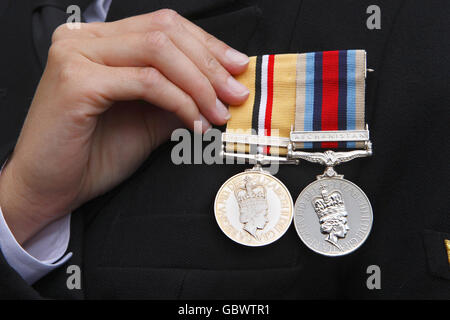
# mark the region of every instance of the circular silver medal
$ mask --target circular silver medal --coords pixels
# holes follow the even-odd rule
[[[293,201],[289,192],[282,182],[270,174],[259,169],[252,169],[236,175],[227,180],[221,187],[218,192],[216,197],[214,206],[216,221],[223,232],[232,240],[246,246],[263,246],[271,243],[279,239],[287,230],[292,222],[293,214]]]
[[[294,224],[298,234],[307,247],[320,254],[328,256],[339,256],[351,253],[361,246],[367,238],[371,229],[373,217],[371,205],[367,197],[361,189],[353,183],[343,178],[321,178],[309,184],[301,193],[296,200],[295,207]]]

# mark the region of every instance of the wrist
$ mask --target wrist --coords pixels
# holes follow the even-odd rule
[[[31,203],[24,190],[20,186],[19,180],[21,180],[14,176],[10,163],[7,163],[0,174],[0,205],[4,218],[16,240],[21,245],[24,243],[50,222],[45,216],[38,212],[43,208],[38,208]]]

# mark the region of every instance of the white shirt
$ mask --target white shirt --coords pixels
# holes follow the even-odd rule
[[[70,223],[71,215],[69,214],[55,221],[48,225],[42,230],[27,241],[23,247],[18,243],[9,228],[4,218],[0,207],[0,249],[9,265],[30,285],[37,281],[50,272],[67,262],[72,256],[72,252],[65,254],[66,253],[70,237]],[[112,0],[94,0],[86,9],[83,14],[85,22],[104,22]]]

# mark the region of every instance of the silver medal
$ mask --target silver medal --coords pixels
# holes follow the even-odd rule
[[[323,152],[312,152],[294,151],[290,148],[289,153],[291,157],[299,158],[326,166],[324,173],[318,176],[316,181],[309,184],[300,194],[295,203],[294,225],[299,236],[306,246],[317,253],[329,256],[339,256],[351,253],[360,247],[368,237],[372,226],[373,216],[371,204],[363,191],[353,183],[345,179],[334,170],[334,166],[353,159],[372,155],[371,143],[367,141],[365,150],[357,150],[345,152],[335,152],[330,150]]]
[[[373,218],[371,205],[367,197],[361,189],[353,183],[345,179],[334,177],[332,178],[321,178],[311,183],[301,192],[296,201],[295,208],[294,222],[297,233],[306,246],[318,253],[329,256],[341,256],[352,252],[361,246],[367,238],[371,229]]]

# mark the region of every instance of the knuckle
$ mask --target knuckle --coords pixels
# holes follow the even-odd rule
[[[65,34],[67,33],[68,29],[67,24],[60,24],[55,30],[52,35],[52,43],[65,38]]]
[[[164,27],[170,27],[176,23],[178,19],[178,13],[175,11],[171,9],[163,9],[156,11],[154,15],[155,22]]]
[[[156,69],[152,67],[147,67],[149,68],[143,68],[139,70],[139,74],[138,76],[141,82],[144,84],[145,88],[152,88],[156,86],[161,80],[161,76],[160,72]]]
[[[159,31],[153,31],[145,34],[144,38],[145,36],[144,42],[149,48],[150,49],[154,49],[154,48],[158,49],[162,48],[167,45],[167,44],[169,40],[168,38],[163,32]]]
[[[62,62],[68,59],[71,53],[74,52],[74,47],[75,45],[73,40],[67,39],[63,40],[53,43],[50,48],[48,54],[48,60],[51,61]]]
[[[72,23],[65,23],[63,24],[58,26],[53,33],[51,39],[52,43],[66,39],[71,38],[87,36],[91,36],[90,31],[91,27],[86,23],[81,23],[81,24],[80,28],[73,28],[73,27]]]
[[[216,44],[216,38],[213,36],[209,34],[206,34],[204,39],[205,42],[208,47],[212,46]]]
[[[207,56],[204,61],[204,66],[205,64],[206,70],[210,73],[216,73],[220,71],[220,65],[218,61],[213,57],[211,56]]]
[[[77,44],[77,40],[75,39],[63,39],[54,44],[54,45],[60,48],[61,50],[66,51],[71,51],[75,48]]]

